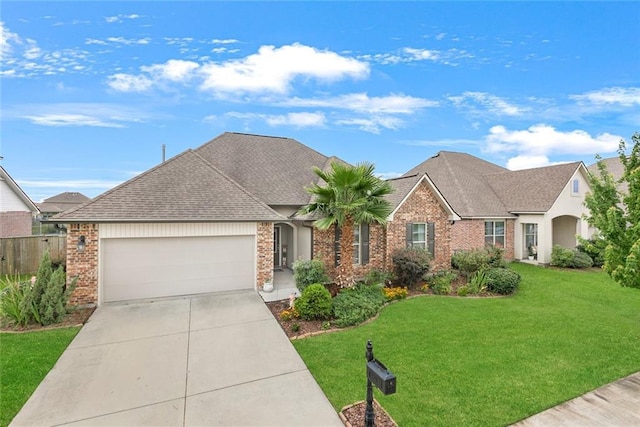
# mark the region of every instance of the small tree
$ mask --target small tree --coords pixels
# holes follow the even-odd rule
[[[612,278],[623,286],[627,287],[640,288],[640,134],[636,132],[632,137],[633,145],[630,155],[626,155],[626,145],[624,140],[620,141],[618,152],[620,160],[624,168],[623,176],[617,182],[607,170],[600,156],[596,157],[600,177],[592,174],[590,181],[592,192],[585,197],[585,205],[590,210],[590,214],[587,218],[588,223],[597,228],[606,245],[603,267]],[[624,183],[628,184],[626,190],[620,191],[617,186]]]

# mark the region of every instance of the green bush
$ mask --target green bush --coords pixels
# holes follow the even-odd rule
[[[466,285],[462,285],[464,286],[460,286],[457,290],[457,295],[463,297],[468,295],[469,293],[469,287]]]
[[[486,290],[487,286],[488,277],[485,269],[480,270],[476,271],[467,284],[469,293],[476,295]]]
[[[428,251],[424,249],[412,247],[397,249],[393,252],[392,259],[396,278],[400,285],[412,288],[419,284],[422,278],[429,270],[431,258]]]
[[[494,245],[490,245],[485,248],[488,258],[488,266],[494,268],[505,268],[508,266],[508,262],[504,258],[504,249]]]
[[[567,249],[559,245],[554,245],[552,250],[551,263],[552,266],[567,268],[588,268],[593,265],[593,261],[589,255],[576,249],[573,250]]]
[[[302,293],[307,286],[318,283],[326,283],[330,281],[330,279],[326,272],[326,268],[323,262],[319,260],[309,260],[305,261],[301,260],[296,260],[293,265],[294,277],[297,289]]]
[[[305,320],[319,320],[331,318],[332,313],[332,302],[330,292],[321,284],[313,284],[306,287],[299,298],[295,302],[295,308],[299,313],[301,318]]]
[[[486,271],[487,285],[489,291],[504,295],[511,294],[517,290],[521,278],[518,273],[512,270],[504,268],[493,268]]]
[[[429,288],[436,294],[443,295],[451,293],[451,285],[453,281],[457,279],[458,275],[454,272],[448,271],[441,271],[433,275],[425,276],[425,279],[429,285]]]
[[[585,253],[590,256],[593,262],[593,266],[598,267],[602,267],[604,264],[604,258],[606,246],[606,241],[598,236],[599,235],[595,235],[590,239],[585,239],[578,237],[580,243],[576,249],[581,252]]]
[[[484,268],[487,268],[492,259],[488,250],[483,248],[484,249],[476,249],[465,251],[457,251],[452,257],[451,262],[453,267],[464,274],[468,281],[474,273]]]
[[[359,324],[376,315],[386,301],[385,297],[382,291],[382,287],[375,285],[369,286],[362,284],[358,284],[352,288],[343,289],[333,300],[333,310],[336,318],[335,323],[337,327],[345,327]]]
[[[20,326],[25,326],[29,321],[31,317],[30,312],[23,309],[24,305],[24,301],[32,291],[32,284],[26,281],[21,281],[17,274],[15,277],[7,277],[2,282],[2,289],[0,292],[0,317],[4,323]]]

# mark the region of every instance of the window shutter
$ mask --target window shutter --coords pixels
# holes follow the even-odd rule
[[[369,224],[364,223],[360,225],[361,251],[361,264],[364,265],[368,264],[369,260]]]
[[[413,223],[407,223],[406,226],[406,247],[412,247],[413,235]]]
[[[429,252],[434,259],[435,257],[435,223],[430,222],[432,223],[427,223],[427,247]]]
[[[335,223],[335,231],[334,252],[334,266],[337,267],[340,265],[340,260],[341,256],[340,245],[341,230],[337,223],[336,225]]]

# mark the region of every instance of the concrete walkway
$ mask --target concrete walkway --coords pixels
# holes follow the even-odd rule
[[[513,425],[517,427],[534,427],[567,426],[583,427],[594,426],[640,426],[640,372],[639,372],[599,388],[591,392],[530,417]]]
[[[129,425],[180,426],[224,425],[232,426],[343,426],[336,413],[284,333],[259,296],[253,290],[124,304],[107,305],[99,307],[13,421],[12,426],[42,426],[63,425],[86,426],[125,426]]]

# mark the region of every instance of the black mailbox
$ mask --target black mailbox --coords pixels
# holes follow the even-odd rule
[[[381,390],[384,395],[392,394],[396,392],[396,377],[378,360],[375,359],[367,363],[367,377],[377,388]]]

